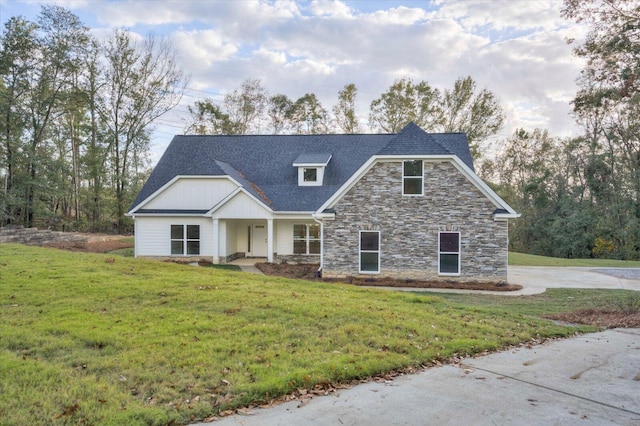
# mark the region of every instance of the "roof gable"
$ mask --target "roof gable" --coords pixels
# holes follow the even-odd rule
[[[389,143],[376,154],[381,155],[457,155],[470,169],[474,170],[473,163],[469,148],[467,139],[465,133],[427,133],[413,122],[411,122],[400,132],[388,142]]]

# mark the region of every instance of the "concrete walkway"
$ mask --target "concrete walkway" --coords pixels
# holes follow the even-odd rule
[[[640,268],[604,268],[582,267],[543,267],[521,266],[509,266],[508,275],[508,283],[517,284],[524,286],[520,291],[488,291],[448,289],[439,289],[431,288],[427,289],[386,287],[370,287],[373,288],[412,292],[435,292],[458,293],[489,294],[507,296],[523,296],[543,293],[548,288],[590,288],[613,289],[623,289],[640,291]]]
[[[255,265],[257,263],[263,263],[268,260],[265,258],[240,258],[230,262],[230,264],[239,266],[243,272],[252,273],[257,274],[264,275],[263,272],[258,269]]]

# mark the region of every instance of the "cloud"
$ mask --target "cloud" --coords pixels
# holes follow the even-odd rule
[[[313,0],[308,8],[314,16],[320,16],[332,18],[352,18],[352,9],[342,2],[335,0]]]
[[[366,124],[371,101],[385,92],[395,79],[402,77],[424,80],[441,89],[450,88],[458,77],[470,75],[481,89],[486,88],[497,95],[507,115],[503,136],[509,136],[518,126],[531,130],[535,127],[547,128],[554,135],[568,135],[576,132],[570,102],[576,91],[575,81],[584,63],[572,55],[565,38],[584,38],[585,29],[563,20],[559,13],[562,3],[558,0],[497,0],[377,1],[316,0],[301,2],[291,0],[199,1],[192,0],[122,1],[67,1],[67,6],[92,25],[94,33],[103,34],[108,27],[125,26],[142,35],[150,31],[170,37],[191,80],[185,102],[210,97],[220,99],[247,79],[260,79],[271,94],[283,93],[293,99],[314,92],[328,110],[337,100],[337,93],[345,84],[354,83],[358,89],[358,113],[361,122]],[[186,105],[174,112],[177,121],[185,117]],[[13,12],[14,1],[7,4]]]
[[[433,3],[439,6],[436,16],[458,20],[463,25],[471,30],[477,30],[485,27],[495,30],[505,30],[509,29],[520,30],[529,30],[536,29],[553,30],[564,23],[558,12],[560,2],[556,0],[522,0],[500,1],[472,0],[439,0]]]
[[[205,68],[211,66],[214,62],[226,60],[230,58],[239,51],[239,46],[234,41],[227,38],[219,31],[211,29],[209,30],[176,31],[171,36],[173,42],[175,47],[179,52],[184,61],[184,65],[191,70],[196,67]]]

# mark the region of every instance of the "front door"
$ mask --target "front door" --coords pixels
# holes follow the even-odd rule
[[[251,257],[267,257],[267,229],[266,225],[253,225],[252,231],[252,239],[251,244],[252,248]]]

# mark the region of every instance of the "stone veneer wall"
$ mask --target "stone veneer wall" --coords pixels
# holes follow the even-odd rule
[[[302,264],[320,264],[320,255],[313,255],[315,254],[307,255],[298,254],[290,255],[282,255],[274,254],[274,263]]]
[[[508,222],[494,220],[495,205],[490,201],[449,162],[424,161],[424,196],[402,196],[402,162],[377,162],[334,207],[336,211],[336,220],[324,220],[324,258],[323,277],[335,277],[354,276],[359,274],[359,230],[380,230],[380,276],[426,280],[434,279],[470,281],[507,281]],[[461,248],[461,273],[459,277],[438,276],[438,231],[459,231]]]

